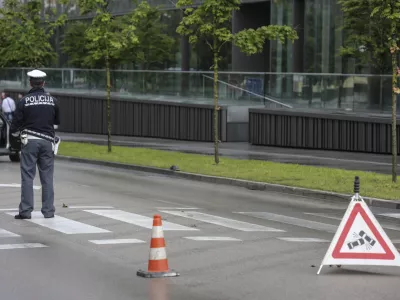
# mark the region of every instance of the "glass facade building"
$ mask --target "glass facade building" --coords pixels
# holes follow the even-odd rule
[[[241,105],[265,104],[275,102],[284,103],[293,107],[303,107],[323,109],[378,110],[390,109],[391,97],[391,76],[369,75],[373,72],[367,66],[361,67],[352,59],[343,58],[339,51],[347,34],[342,30],[343,22],[343,14],[337,0],[242,0],[242,4],[239,11],[235,11],[232,17],[231,28],[233,32],[273,24],[292,26],[298,32],[299,40],[282,44],[276,41],[267,41],[261,54],[248,56],[242,53],[234,46],[226,44],[222,51],[222,60],[220,64],[220,100]],[[210,102],[213,96],[212,59],[212,54],[205,42],[200,42],[196,45],[189,45],[187,37],[181,37],[176,31],[183,15],[182,10],[176,8],[176,0],[146,0],[151,4],[161,8],[166,33],[174,39],[173,59],[160,67],[159,71],[145,72],[138,67],[134,70],[129,66],[123,66],[126,70],[113,70],[115,80],[114,87],[115,91],[126,90],[132,93],[148,94],[150,89],[153,94],[173,97],[182,96],[198,101]],[[103,72],[91,70],[73,70],[67,55],[63,53],[60,45],[64,35],[65,27],[54,35],[54,44],[59,56],[58,62],[49,68],[60,68],[64,70],[54,72],[54,87],[61,88],[77,87],[76,82],[90,82],[83,84],[90,89],[101,89],[105,87],[92,82],[92,77],[85,78],[87,73]],[[57,0],[43,0],[43,14],[51,9],[67,14],[69,19],[67,25],[79,20],[90,20],[90,16],[81,16],[77,5],[71,0],[67,6],[61,6]],[[111,10],[114,15],[123,15],[135,8],[132,0],[112,0]]]
[[[342,15],[337,0],[282,0],[278,1],[272,0],[242,0],[242,6],[240,11],[234,13],[232,21],[232,30],[237,31],[241,29],[273,24],[288,25],[295,27],[300,37],[293,45],[289,43],[284,45],[276,42],[267,42],[264,53],[248,57],[240,53],[233,47],[225,47],[223,51],[224,59],[220,70],[229,71],[264,72],[280,73],[284,72],[329,73],[358,72],[339,56],[338,52],[343,40],[341,27],[342,23]],[[205,45],[189,46],[185,45],[185,39],[176,34],[176,29],[182,16],[181,10],[175,7],[176,0],[148,0],[150,4],[159,6],[163,11],[163,20],[168,26],[167,32],[173,36],[181,46],[175,54],[175,69],[188,68],[194,70],[209,70],[212,63],[209,49]],[[77,5],[72,3],[66,7],[60,7],[55,0],[43,0],[43,5],[45,9],[55,8],[68,13],[70,20],[81,19]],[[112,12],[117,15],[123,15],[134,8],[132,0],[120,0],[112,2]],[[66,64],[60,61],[61,66]]]

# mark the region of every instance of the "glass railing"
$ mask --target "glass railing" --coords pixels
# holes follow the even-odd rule
[[[305,108],[309,109],[362,112],[387,113],[391,111],[392,96],[391,91],[391,76],[347,74],[280,73],[219,72],[219,100],[221,105],[260,106],[295,109]],[[113,70],[111,74],[112,94],[119,97],[131,99],[188,102],[213,104],[213,73],[197,71],[150,71],[128,70]],[[104,95],[106,87],[106,77],[105,70],[67,69],[42,69],[48,74],[46,86],[50,91],[67,91],[71,93],[77,93],[97,95]],[[0,88],[20,88],[29,89],[28,79],[26,75],[27,69],[0,69]]]

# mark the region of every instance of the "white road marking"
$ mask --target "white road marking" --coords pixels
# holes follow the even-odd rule
[[[45,219],[40,211],[35,211],[31,213],[32,219],[27,219],[25,220],[51,229],[57,231],[67,234],[77,234],[98,233],[109,233],[110,231],[89,225],[76,221],[65,218],[57,215],[53,218]],[[8,213],[10,215],[14,214]]]
[[[377,215],[383,216],[395,218],[400,218],[400,213],[382,213]]]
[[[20,249],[24,249],[41,248],[48,247],[44,245],[39,243],[24,243],[22,244],[4,244],[0,245],[0,250]]]
[[[0,209],[0,211],[4,212],[7,211],[17,211],[18,213],[18,208],[13,209],[9,208],[5,209]]]
[[[330,216],[326,214],[322,213],[305,213],[303,214],[310,215],[320,217],[336,220],[342,220],[342,218],[338,217]]]
[[[277,238],[277,239],[290,242],[329,242],[331,241],[315,238],[305,238],[287,237],[279,237],[281,238]]]
[[[110,239],[108,240],[89,240],[89,242],[100,245],[111,244],[133,244],[140,243],[144,243],[146,242],[138,239]]]
[[[21,184],[0,184],[0,187],[10,187],[17,188],[21,188]],[[33,189],[36,190],[40,190],[41,188],[41,186],[33,186]]]
[[[15,237],[19,237],[20,235],[10,232],[4,229],[1,229],[0,227],[0,238]]]
[[[202,213],[198,212],[184,212],[163,210],[161,212],[170,214],[191,219],[222,226],[242,231],[251,232],[257,231],[280,232],[285,232],[282,230],[272,228],[250,223],[235,220],[207,214]]]
[[[331,219],[337,220],[341,221],[343,219],[339,217],[330,216],[326,214],[322,213],[305,213],[303,214],[311,215],[315,216],[320,217]],[[387,225],[383,225],[381,224],[382,227],[386,229],[397,231],[400,231],[400,228]]]
[[[158,209],[165,209],[180,210],[196,210],[200,208],[181,207],[155,207]]]
[[[77,209],[112,209],[115,207],[109,206],[68,206],[68,208]]]
[[[293,225],[306,228],[333,233],[337,232],[336,231],[338,226],[317,222],[296,218],[282,215],[265,212],[238,212],[236,213],[241,214],[262,219]]]
[[[185,237],[183,238],[192,240],[201,241],[242,241],[239,239],[227,237],[217,237],[209,236],[211,237],[201,236],[195,236],[193,237]]]
[[[149,229],[152,229],[153,225],[153,218],[119,210],[84,210],[84,211],[106,217],[124,222],[142,227]],[[162,219],[163,230],[179,230],[192,231],[196,231],[199,229],[184,226],[170,222],[164,221]]]
[[[178,206],[183,205],[176,202],[169,201],[157,199],[152,199],[150,200],[155,201],[168,204],[171,205]]]

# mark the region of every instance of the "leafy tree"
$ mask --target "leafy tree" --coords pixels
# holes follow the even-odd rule
[[[87,55],[87,51],[86,47],[87,43],[86,31],[90,25],[86,22],[78,21],[72,21],[71,23],[67,23],[63,39],[61,43],[62,49],[63,52],[68,55],[68,64],[73,67],[78,68],[85,68],[89,66],[85,62],[85,58]]]
[[[248,55],[256,54],[262,51],[266,40],[278,39],[280,42],[284,43],[286,39],[293,41],[298,38],[296,31],[288,26],[271,25],[267,26],[263,26],[256,29],[245,29],[237,33],[233,34],[230,28],[230,21],[235,10],[239,10],[240,4],[240,0],[204,0],[199,6],[194,7],[194,0],[178,0],[177,7],[181,8],[185,8],[185,13],[183,18],[176,31],[182,35],[189,36],[189,43],[196,44],[200,38],[204,38],[213,55],[214,85],[214,153],[215,164],[219,164],[218,112],[219,110],[218,101],[218,75],[219,63],[221,60],[220,53],[221,47],[227,43],[232,43],[242,51]]]
[[[5,0],[0,10],[0,39],[1,43],[0,50],[0,67],[28,67],[37,68],[49,66],[56,60],[57,55],[50,41],[56,29],[64,24],[66,19],[66,15],[62,14],[56,18],[56,11],[52,9],[50,14],[46,14],[44,19],[41,18],[42,4],[42,0],[32,0],[26,3],[16,0]],[[65,3],[65,0],[61,0],[60,3]]]
[[[61,43],[63,53],[64,53],[68,56],[67,65],[77,68],[90,69],[102,69],[105,65],[103,60],[95,57],[89,52],[90,41],[88,36],[86,33],[91,24],[91,20],[87,20],[83,21],[73,21],[67,24],[63,39]],[[103,74],[98,72],[92,72],[85,72],[85,77],[87,78],[89,86],[100,84],[103,80]],[[110,65],[110,69],[116,69],[120,67],[122,62],[124,59],[124,55],[119,55],[114,57],[109,57]],[[120,21],[121,17],[116,17],[111,30],[117,32],[121,31],[123,25]],[[111,86],[115,86],[114,78],[111,75],[110,83],[111,81]]]
[[[400,94],[400,90],[397,86],[398,67],[397,66],[400,38],[398,34],[400,27],[400,2],[396,0],[339,0],[344,16],[344,28],[348,34],[345,44],[340,53],[344,56],[357,58],[362,65],[369,64],[379,71],[380,75],[391,71],[392,75],[392,181],[397,182],[397,158],[396,107],[397,95]]]
[[[125,24],[132,24],[136,29],[136,34],[139,42],[132,48],[126,49],[124,56],[126,58],[125,62],[145,70],[163,69],[164,64],[174,59],[173,52],[172,50],[176,40],[164,33],[166,28],[166,24],[161,22],[161,13],[158,7],[149,5],[147,1],[143,1],[136,5],[135,9],[124,17],[122,21]],[[145,83],[145,91],[146,93],[148,84],[150,85],[154,74],[145,72],[143,75],[143,79]]]
[[[400,2],[397,0],[375,0],[376,5],[371,14],[372,18],[386,19],[389,23],[390,31],[384,37],[386,41],[386,49],[390,52],[392,60],[392,181],[397,183],[397,150],[396,113],[397,95],[400,94],[400,90],[397,84],[397,78],[399,71],[399,69],[397,65],[400,39],[398,32],[400,20]]]
[[[109,7],[112,0],[78,0],[79,7],[82,15],[93,14],[92,22],[85,32],[86,41],[87,41],[86,47],[88,54],[85,58],[85,63],[102,62],[106,69],[107,109],[108,141],[108,152],[112,152],[111,139],[111,113],[110,94],[111,90],[110,67],[111,60],[119,60],[124,50],[138,43],[138,39],[135,33],[135,26],[132,24],[125,24],[121,29],[120,24],[120,19],[116,19],[111,13]],[[115,31],[116,27],[121,30]]]
[[[133,24],[136,28],[136,34],[139,42],[134,49],[127,49],[128,51],[127,56],[136,64],[141,65],[141,69],[146,70],[156,69],[163,66],[164,63],[173,59],[173,54],[171,50],[174,45],[175,40],[163,32],[166,28],[166,24],[161,22],[161,12],[157,7],[149,5],[147,1],[142,1],[132,12],[124,17],[123,22]]]
[[[162,68],[164,64],[174,59],[172,50],[175,45],[175,40],[171,37],[164,33],[165,23],[161,23],[161,15],[160,11],[157,7],[151,6],[146,1],[142,1],[136,8],[129,13],[121,17],[114,17],[109,30],[116,33],[122,31],[125,27],[133,26],[138,42],[125,47],[115,56],[110,57],[110,69],[117,69],[124,65],[128,65],[141,66],[142,69],[146,70]],[[63,52],[67,54],[69,58],[69,63],[78,68],[101,68],[105,65],[102,60],[95,57],[89,53],[88,44],[90,47],[90,37],[86,36],[86,31],[91,24],[79,21],[75,21],[67,26],[63,44]],[[149,80],[145,78],[146,83]]]

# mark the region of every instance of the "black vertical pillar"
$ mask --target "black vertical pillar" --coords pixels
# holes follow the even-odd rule
[[[189,71],[190,69],[190,46],[188,37],[184,36],[181,36],[181,42],[180,46],[181,50],[181,71]],[[189,91],[189,86],[190,74],[186,73],[182,73],[181,80],[181,95],[188,95]],[[183,11],[181,11],[181,19],[183,16]]]
[[[305,0],[295,0],[293,5],[293,27],[297,32],[299,39],[294,42],[293,47],[293,72],[304,72],[304,44],[305,12]]]
[[[255,29],[262,26],[270,24],[270,1],[266,1],[262,2],[241,5],[240,10],[234,12],[232,20],[232,32],[235,33],[243,29],[251,28]],[[249,56],[241,52],[236,46],[232,46],[232,71],[243,71],[264,72],[269,71],[269,42],[266,41],[263,52]]]

